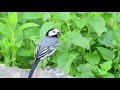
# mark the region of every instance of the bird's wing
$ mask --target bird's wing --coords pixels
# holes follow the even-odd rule
[[[35,54],[35,58],[41,58],[49,54],[53,51],[55,50],[58,45],[58,39],[51,38],[45,37],[40,43],[36,50]]]
[[[56,50],[57,45],[53,45],[49,46],[45,48],[41,51],[40,50],[38,47],[36,54],[36,58],[41,58],[41,59],[45,57],[45,56],[49,56],[54,50]]]

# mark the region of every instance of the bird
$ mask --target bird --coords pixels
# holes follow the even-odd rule
[[[35,51],[34,56],[35,60],[31,68],[29,73],[28,78],[32,78],[32,76],[34,72],[34,71],[39,63],[41,61],[45,58],[47,58],[51,56],[56,50],[59,44],[59,41],[58,36],[61,31],[55,28],[51,28],[53,29],[49,29],[38,45]]]

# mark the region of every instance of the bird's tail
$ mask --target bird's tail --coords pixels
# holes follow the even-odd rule
[[[39,59],[36,59],[33,65],[32,66],[32,67],[29,73],[28,78],[31,78],[33,74],[35,69],[40,61]]]

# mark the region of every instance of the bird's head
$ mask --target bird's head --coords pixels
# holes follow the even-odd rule
[[[53,37],[57,37],[60,32],[60,30],[56,29],[52,29],[48,30],[48,32],[46,34],[46,36]]]

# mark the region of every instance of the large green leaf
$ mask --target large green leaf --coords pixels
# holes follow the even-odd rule
[[[23,19],[37,19],[41,18],[41,14],[43,13],[39,12],[24,12],[23,17]]]
[[[103,32],[106,32],[107,30],[107,28],[105,26],[105,22],[103,18],[104,17],[98,16],[91,16],[93,17],[89,17],[87,21],[94,29],[98,35],[99,36],[101,36]]]
[[[116,37],[117,36],[115,32],[113,32],[107,31],[109,32],[105,32],[104,35],[103,33],[99,40],[100,43],[107,46],[107,47],[111,47],[112,48],[116,46],[117,44],[116,40],[117,42],[117,38],[114,39],[113,36]]]
[[[77,71],[81,73],[79,76],[81,78],[93,78],[94,76],[93,72],[92,74],[92,69],[89,64],[81,64],[77,67]]]
[[[103,16],[105,21],[107,22],[112,18],[112,14],[105,12],[104,16]]]
[[[33,28],[29,28],[23,31],[24,40],[25,39],[31,39],[33,37],[38,37],[39,35],[39,27],[31,27]]]
[[[17,12],[9,12],[8,15],[8,22],[12,30],[15,30],[17,25],[18,20],[17,17]]]
[[[8,37],[6,38],[11,39],[11,33],[7,26],[8,25],[6,25],[2,23],[0,23],[0,32],[3,36],[4,34],[4,37]]]
[[[117,71],[115,75],[117,77],[115,78],[120,78],[120,70],[118,71]]]
[[[89,71],[85,72],[81,72],[78,77],[79,78],[94,78],[94,73],[93,75],[92,71]]]
[[[50,13],[48,12],[43,12],[42,17],[44,22],[48,19],[50,18]]]
[[[101,53],[102,57],[106,60],[111,60],[115,58],[115,56],[114,52],[106,48],[101,47],[97,47],[98,51]]]
[[[86,57],[87,62],[93,65],[98,64],[100,61],[100,57],[98,53],[94,53],[92,54],[88,53],[87,52]]]
[[[105,62],[101,64],[100,65],[101,69],[99,68],[98,70],[100,75],[106,75],[109,69],[110,70],[112,66],[112,60],[110,60]]]
[[[120,48],[120,33],[118,31],[117,36],[118,40],[117,38],[119,44],[118,44]]]
[[[57,60],[58,67],[64,71],[64,72],[68,74],[70,72],[70,68],[73,61],[76,57],[78,54],[77,53],[73,53],[69,54],[65,53],[61,55],[60,55]]]
[[[39,26],[38,24],[32,23],[26,23],[22,25],[17,29],[17,32],[19,32],[27,28]]]
[[[55,12],[54,14],[56,18],[57,16],[57,19],[62,20],[69,20],[70,18],[70,13],[72,12]]]
[[[120,23],[120,13],[112,13],[113,17],[116,21]]]
[[[76,45],[80,46],[84,48],[87,48],[88,50],[89,46],[89,42],[85,37],[81,36],[79,32],[75,31],[71,32],[67,32],[66,34],[66,38],[65,38],[67,43],[72,43]]]
[[[17,54],[20,56],[26,57],[29,56],[33,56],[33,51],[34,53],[33,49],[27,50],[26,50],[22,48],[21,48]]]
[[[22,19],[24,12],[17,12],[18,23],[19,22],[23,21],[22,20]]]
[[[107,61],[102,64],[100,64],[101,69],[105,71],[108,71],[112,66],[111,67],[112,63],[112,60],[108,60],[110,61]]]
[[[112,73],[108,73],[104,75],[103,74],[103,78],[115,78],[115,77]]]
[[[77,18],[76,17],[75,22],[78,28],[82,29],[86,23],[86,18]]]
[[[19,32],[17,32],[16,35],[15,40],[15,44],[12,45],[20,48],[21,46],[22,41],[23,43],[23,32],[21,31]]]
[[[9,54],[9,50],[11,46],[11,44],[10,44],[8,39],[4,37],[2,38],[4,39],[2,39],[0,44],[2,45],[0,45],[2,54],[7,55],[8,52]]]
[[[71,67],[70,71],[70,75],[77,75],[78,73],[76,69],[77,69],[76,65],[72,64]]]

